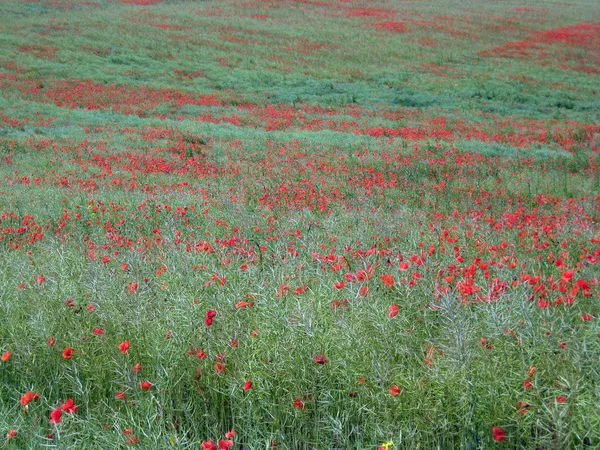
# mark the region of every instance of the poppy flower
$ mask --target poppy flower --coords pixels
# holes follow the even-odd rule
[[[502,442],[506,440],[505,434],[506,434],[504,430],[498,427],[494,427],[492,430],[492,435],[493,439],[497,442]]]
[[[399,308],[397,305],[393,305],[388,308],[389,313],[388,316],[390,319],[394,317],[398,314],[399,310]]]
[[[24,407],[28,405],[31,401],[36,401],[39,399],[39,395],[32,392],[27,392],[21,397],[20,402],[20,404]]]
[[[72,414],[78,411],[78,407],[74,405],[74,403],[72,399],[68,399],[61,407],[62,410],[69,414]]]
[[[315,355],[314,358],[315,362],[320,365],[325,365],[328,361],[324,355]]]
[[[225,374],[226,372],[226,366],[220,363],[216,363],[215,365],[214,363],[214,369],[216,373],[221,374]]]
[[[393,288],[394,284],[395,284],[395,280],[393,276],[389,274],[382,274],[380,278],[384,285],[389,289]]]
[[[581,317],[583,321],[590,321],[592,318],[592,316],[588,314],[583,314]]]
[[[126,395],[124,392],[121,391],[119,392],[115,395],[115,397],[117,400],[121,400],[125,399]]]
[[[50,412],[50,423],[53,424],[57,424],[61,423],[62,412],[62,408],[56,408],[56,409]]]
[[[243,388],[244,392],[248,391],[249,390],[253,387],[253,385],[252,381],[248,380],[247,380],[244,385]]]
[[[220,440],[219,443],[219,450],[229,450],[229,449],[233,448],[234,442],[231,440]]]
[[[96,329],[94,329],[93,332],[95,335],[102,335],[104,334],[104,330],[99,328]]]
[[[51,347],[53,347],[54,346],[56,341],[55,338],[51,337],[48,337],[47,340],[47,345]]]
[[[132,282],[134,283],[130,283],[128,287],[128,292],[131,294],[133,294],[137,291],[138,287],[138,283],[136,282]]]
[[[402,388],[396,385],[393,385],[391,389],[388,391],[390,395],[394,396],[398,396],[401,392]]]
[[[141,363],[137,363],[132,369],[132,371],[136,373],[140,373],[141,369]]]
[[[298,410],[303,410],[305,409],[305,405],[303,401],[298,398],[297,398],[294,400],[293,407]]]
[[[197,354],[198,359],[200,360],[205,359],[207,358],[207,354],[203,351],[199,351]]]
[[[532,383],[528,380],[526,380],[523,385],[525,390],[525,391],[529,391],[531,389],[532,385]]]
[[[151,382],[145,381],[140,384],[140,387],[145,390],[149,390],[152,386]]]
[[[203,450],[218,450],[218,448],[216,444],[211,440],[209,441],[203,442],[201,443],[202,449]]]
[[[225,438],[230,439],[236,436],[237,434],[234,429],[233,429],[226,433],[225,434]]]
[[[561,403],[561,404],[565,402],[566,400],[566,398],[562,396],[560,396],[556,398],[557,403]]]
[[[216,315],[217,315],[216,311],[212,310],[209,310],[206,314],[205,323],[206,327],[208,327],[212,326],[213,320]]]
[[[12,355],[10,351],[6,351],[5,354],[4,352],[0,358],[0,360],[3,362],[8,362],[11,358]]]
[[[62,357],[66,360],[71,360],[73,356],[74,352],[75,351],[71,348],[65,348],[62,354]]]
[[[12,439],[17,436],[17,431],[13,429],[10,429],[6,436],[9,440]]]
[[[124,341],[126,342],[122,342],[119,346],[119,350],[125,355],[127,355],[127,353],[130,347],[130,342],[128,341]]]

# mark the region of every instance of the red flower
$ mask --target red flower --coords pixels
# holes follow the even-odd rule
[[[117,400],[121,400],[125,399],[126,395],[125,393],[120,391],[120,392],[117,393],[115,397]]]
[[[214,366],[215,372],[219,374],[225,374],[226,372],[226,366],[220,363],[215,363]]]
[[[137,363],[132,369],[132,371],[136,373],[140,373],[141,369],[141,363]]]
[[[51,347],[53,347],[54,346],[56,341],[55,342],[55,338],[51,337],[48,337],[47,340],[47,345]]]
[[[65,348],[62,354],[62,356],[65,360],[69,360],[72,359],[74,352],[75,351],[71,348]]]
[[[17,431],[13,429],[11,429],[6,435],[9,440],[12,439],[17,436]]]
[[[130,283],[128,287],[128,292],[131,294],[133,294],[137,291],[138,287],[138,283],[136,282],[132,282],[134,283]]]
[[[588,314],[583,314],[581,317],[583,321],[590,321],[592,318],[592,316]]]
[[[203,359],[207,358],[207,354],[203,351],[199,351],[197,355],[198,359],[202,360]]]
[[[119,346],[119,350],[125,355],[127,355],[127,351],[128,351],[130,347],[130,342],[128,341],[124,341],[126,342],[122,342]]]
[[[96,329],[94,329],[93,332],[95,335],[102,335],[104,334],[104,330],[99,328]]]
[[[72,414],[78,411],[78,407],[74,405],[74,403],[72,399],[68,399],[61,407],[62,410],[69,414]]]
[[[27,392],[21,397],[20,402],[20,404],[24,407],[28,405],[31,401],[36,401],[39,399],[39,395],[32,392]]]
[[[556,401],[559,403],[564,403],[566,399],[565,397],[561,396],[560,396],[556,398]]]
[[[496,427],[495,426],[492,430],[492,435],[493,439],[497,442],[501,442],[505,441],[505,432],[503,429]]]
[[[385,286],[389,289],[393,288],[395,283],[395,280],[393,276],[389,274],[385,274],[381,275],[381,280]]]
[[[206,313],[205,324],[208,328],[209,327],[212,325],[214,317],[217,315],[216,311],[212,310],[210,310]]]
[[[324,355],[318,355],[314,356],[314,359],[317,364],[322,365],[326,364],[328,361]]]
[[[56,409],[50,412],[50,423],[53,424],[57,424],[61,423],[62,412],[61,408],[56,408]]]
[[[229,450],[229,449],[233,448],[234,442],[231,440],[220,440],[219,443],[219,450]]]
[[[388,308],[389,313],[388,316],[390,319],[394,317],[398,314],[399,310],[399,308],[397,305],[393,305]]]
[[[235,437],[237,434],[233,428],[232,430],[226,433],[225,434],[225,438],[229,439]]]
[[[145,390],[149,390],[152,386],[151,382],[145,381],[140,384],[140,387]]]
[[[305,408],[305,404],[298,398],[296,398],[293,404],[293,407],[298,410],[304,410]]]
[[[243,389],[245,392],[249,390],[253,387],[253,385],[252,381],[248,380],[244,383]]]
[[[526,380],[523,385],[525,390],[525,391],[529,391],[531,389],[532,385],[532,383],[528,380]]]
[[[202,450],[218,450],[218,448],[216,444],[211,440],[210,441],[204,442],[201,443],[202,447]]]
[[[10,351],[6,351],[0,358],[1,361],[4,362],[8,362],[11,358],[12,355]]]
[[[396,385],[393,385],[391,389],[388,391],[390,395],[394,396],[398,396],[401,392],[402,388]]]

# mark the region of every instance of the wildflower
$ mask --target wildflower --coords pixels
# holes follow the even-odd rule
[[[393,288],[395,283],[395,280],[393,276],[389,274],[382,274],[380,278],[384,285],[389,289]]]
[[[216,444],[211,440],[210,441],[202,442],[201,445],[202,446],[202,450],[218,450],[218,448]]]
[[[68,399],[62,406],[61,404],[61,409],[65,412],[69,414],[72,414],[78,411],[78,407],[74,405],[74,403],[72,399]]]
[[[399,308],[397,305],[393,305],[388,308],[389,313],[388,316],[390,319],[394,317],[398,314],[399,310]]]
[[[13,429],[11,429],[6,435],[9,440],[15,438],[17,435],[17,431]]]
[[[145,381],[140,384],[140,387],[145,390],[149,390],[152,386],[151,382]]]
[[[141,363],[137,363],[132,369],[132,371],[136,373],[140,373],[141,369]]]
[[[225,438],[230,439],[236,436],[237,434],[234,429],[233,429],[226,433],[225,434]]]
[[[220,440],[219,443],[219,450],[229,450],[229,449],[233,448],[234,442],[231,440]]]
[[[216,373],[221,374],[225,374],[226,372],[226,366],[220,363],[216,363],[215,365],[214,363],[214,369]]]
[[[396,385],[393,385],[391,389],[388,391],[390,395],[394,396],[398,396],[401,392],[402,388]]]
[[[122,342],[119,346],[119,350],[125,355],[127,355],[127,352],[130,347],[130,342],[128,341],[124,341],[126,342]]]
[[[61,423],[62,412],[62,408],[56,408],[56,409],[50,412],[50,423],[53,424],[57,424]]]
[[[253,387],[253,385],[252,381],[248,380],[247,380],[244,385],[243,388],[244,392],[248,391],[249,390]]]
[[[494,427],[492,430],[492,435],[493,439],[497,442],[501,442],[505,441],[505,431],[502,429],[498,427]]]
[[[47,340],[47,345],[51,347],[53,347],[54,346],[56,341],[55,338],[51,337],[48,337]]]
[[[199,351],[197,354],[198,359],[200,360],[205,359],[207,358],[207,354],[203,351]]]
[[[293,406],[295,409],[300,410],[304,410],[305,408],[305,404],[298,398],[297,397],[294,401]]]
[[[24,407],[25,407],[32,401],[36,401],[39,399],[39,395],[32,392],[27,392],[21,397],[20,402],[20,404]]]
[[[10,351],[6,351],[0,358],[1,361],[4,362],[8,362],[11,358],[12,355]]]
[[[581,317],[583,321],[590,321],[592,318],[592,316],[588,314],[583,314]]]
[[[531,389],[532,385],[532,383],[528,380],[526,380],[523,385],[525,390],[525,391],[529,391]]]
[[[561,403],[561,404],[565,402],[566,400],[566,398],[562,396],[560,396],[556,398],[557,403]]]
[[[95,335],[102,335],[104,334],[104,330],[99,328],[96,329],[94,329],[93,332]]]
[[[65,348],[62,354],[62,357],[66,360],[71,360],[73,356],[74,352],[75,351],[71,348]]]
[[[393,447],[393,443],[391,440],[390,442],[384,443],[377,449],[379,450],[389,450]]]
[[[317,364],[322,365],[326,364],[328,361],[324,355],[318,355],[314,356],[314,359]]]
[[[124,392],[121,391],[119,392],[115,395],[115,397],[117,400],[121,400],[125,399],[126,395]]]
[[[205,323],[206,327],[208,327],[212,326],[213,320],[216,315],[217,315],[216,311],[212,310],[209,310],[206,314]]]

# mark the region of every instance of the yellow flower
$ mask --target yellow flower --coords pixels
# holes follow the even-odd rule
[[[386,450],[390,450],[393,446],[393,442],[391,441],[386,443],[385,443],[380,446]]]

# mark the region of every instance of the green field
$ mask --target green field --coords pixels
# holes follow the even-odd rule
[[[223,0],[4,0],[0,2],[0,449],[294,449],[600,449],[600,5],[593,1],[477,1]]]

